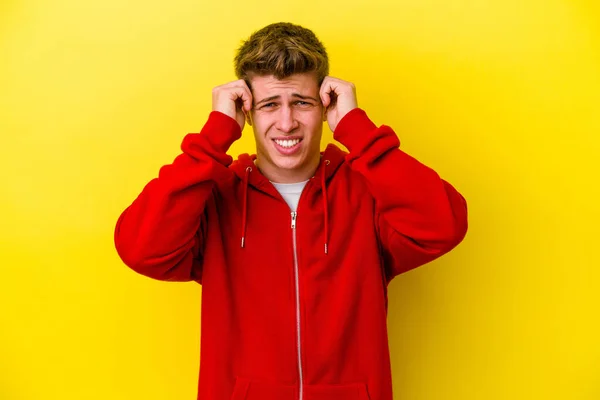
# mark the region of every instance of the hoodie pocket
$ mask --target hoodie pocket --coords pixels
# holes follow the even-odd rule
[[[305,400],[370,400],[370,398],[366,384],[362,383],[355,383],[357,384],[337,385],[313,385],[305,387]]]
[[[295,385],[284,385],[260,382],[238,377],[236,380],[232,395],[230,400],[296,400],[299,388]],[[303,400],[370,400],[367,385],[363,383],[355,383],[357,384],[335,385],[313,385],[305,386]]]
[[[231,398],[231,400],[295,400],[297,390],[297,386],[291,385],[283,385],[260,382],[238,377],[235,384]]]

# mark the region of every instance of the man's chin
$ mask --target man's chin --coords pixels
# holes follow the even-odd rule
[[[279,169],[291,171],[299,168],[301,164],[300,160],[296,157],[289,157],[289,158],[281,160],[281,159],[276,160],[274,164]]]

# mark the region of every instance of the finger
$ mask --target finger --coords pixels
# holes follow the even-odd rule
[[[244,104],[244,111],[249,112],[252,108],[253,97],[250,89],[245,80],[241,79],[238,82],[239,86],[242,90],[243,92],[242,96]]]
[[[245,86],[242,92],[242,97],[244,105],[244,109],[247,113],[248,112],[252,109],[252,101],[253,101],[251,92],[248,87],[244,85]]]
[[[252,96],[248,89],[240,86],[236,86],[234,90],[230,92],[231,99],[236,102],[236,106],[245,111],[249,111],[252,107]]]
[[[331,89],[331,85],[330,80],[326,77],[323,82],[320,89],[320,97],[322,101],[324,108],[328,107],[331,101],[331,98],[329,93]]]
[[[327,77],[327,83],[322,87],[323,95],[327,98],[327,102],[328,103],[324,104],[325,108],[335,106],[337,100],[339,88],[339,83],[335,78]]]
[[[242,81],[241,83],[235,86],[235,91],[234,91],[236,99],[240,99],[241,103],[240,106],[242,110],[247,112],[251,110],[252,106],[252,95],[249,89],[246,84]]]

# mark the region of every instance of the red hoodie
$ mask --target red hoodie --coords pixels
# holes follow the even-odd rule
[[[201,355],[198,400],[392,400],[392,382],[386,322],[387,310],[387,285],[394,276],[428,262],[451,250],[463,239],[467,229],[466,200],[435,172],[399,149],[399,139],[389,126],[377,127],[361,109],[353,109],[339,122],[333,137],[348,148],[349,154],[330,144],[322,154],[321,163],[301,194],[296,214],[292,212],[277,190],[254,165],[255,156],[241,155],[235,163],[226,153],[232,143],[242,135],[237,121],[219,112],[212,112],[200,134],[187,134],[182,143],[183,154],[161,169],[158,178],[151,180],[119,219],[115,231],[116,248],[124,263],[139,273],[155,279],[170,281],[195,281],[202,284]]]

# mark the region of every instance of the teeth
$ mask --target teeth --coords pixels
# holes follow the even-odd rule
[[[289,148],[294,146],[297,145],[300,141],[300,139],[296,139],[292,140],[275,140],[275,142],[279,145],[283,147]]]

